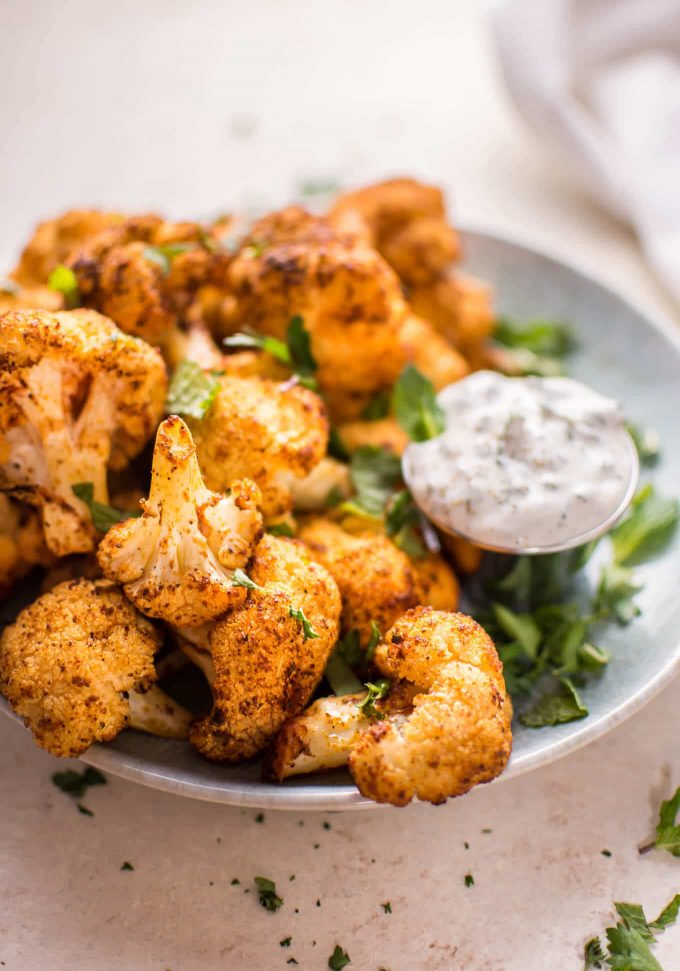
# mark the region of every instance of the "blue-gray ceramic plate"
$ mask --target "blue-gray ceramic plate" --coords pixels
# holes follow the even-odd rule
[[[676,494],[680,480],[680,449],[676,447],[680,396],[680,337],[642,315],[624,300],[580,272],[522,246],[479,233],[464,233],[466,251],[465,270],[491,282],[496,289],[499,313],[526,317],[543,316],[568,320],[575,329],[580,345],[570,364],[571,375],[620,400],[631,420],[657,428],[665,447],[653,479],[661,492]],[[614,655],[604,675],[582,691],[590,713],[587,719],[553,728],[534,730],[516,726],[513,756],[500,781],[545,765],[597,738],[637,711],[665,685],[680,668],[680,597],[676,594],[680,569],[680,535],[660,558],[636,571],[645,586],[638,599],[643,614],[628,628],[608,628],[598,641]],[[163,740],[127,730],[113,744],[92,746],[82,760],[103,770],[149,786],[207,801],[262,808],[338,810],[370,807],[376,805],[360,796],[346,771],[296,778],[280,786],[262,782],[258,763],[225,767],[202,760],[187,743]],[[5,699],[0,699],[1,708],[11,715]]]

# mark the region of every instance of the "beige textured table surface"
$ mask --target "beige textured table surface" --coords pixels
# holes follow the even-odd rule
[[[6,719],[0,723],[0,967],[9,971],[283,969],[293,957],[301,969],[322,971],[336,942],[349,951],[353,970],[579,971],[582,942],[610,922],[612,899],[639,900],[653,912],[680,888],[680,861],[655,852],[640,858],[635,846],[650,833],[658,802],[680,778],[677,719],[680,683],[675,683],[633,720],[585,750],[523,778],[481,790],[445,807],[337,815],[267,813],[259,824],[253,812],[191,802],[113,779],[86,798],[95,816],[85,817],[49,782],[58,762],[35,748],[26,732]],[[255,0],[236,2],[6,0],[0,7],[0,194],[2,218],[0,265],[8,265],[30,224],[42,215],[78,202],[165,209],[175,214],[209,214],[264,195],[281,199],[303,178],[330,176],[346,182],[403,171],[440,181],[452,190],[457,220],[502,232],[571,260],[655,312],[672,312],[641,262],[634,238],[576,191],[522,128],[501,93],[479,4],[464,1]],[[249,889],[256,874],[274,878],[286,901],[277,914],[265,913]],[[680,968],[680,929],[667,933],[656,954],[667,970]]]

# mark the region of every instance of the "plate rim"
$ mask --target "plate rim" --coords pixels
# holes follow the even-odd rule
[[[309,787],[302,791],[298,788],[262,783],[230,783],[226,786],[171,777],[163,769],[138,766],[125,754],[108,745],[96,743],[81,756],[80,760],[120,778],[154,789],[197,800],[243,808],[256,808],[287,811],[342,811],[386,808],[385,806],[363,797],[352,783]],[[657,696],[680,672],[680,638],[657,673],[616,708],[593,720],[585,718],[568,737],[558,740],[550,747],[510,761],[507,768],[492,784],[498,785],[555,762],[599,739],[632,717]],[[651,310],[604,282],[580,265],[520,239],[473,225],[459,227],[465,250],[465,240],[472,237],[512,247],[530,257],[548,261],[582,279],[628,307],[650,327],[662,335],[680,355],[680,333],[667,315]],[[16,721],[22,722],[21,717],[15,714],[4,697],[0,694],[0,710]]]

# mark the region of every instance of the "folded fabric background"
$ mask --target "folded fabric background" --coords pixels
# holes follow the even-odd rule
[[[650,265],[680,303],[680,0],[506,0],[494,6],[494,31],[505,81],[520,112],[544,142],[557,151],[596,200],[635,227]]]

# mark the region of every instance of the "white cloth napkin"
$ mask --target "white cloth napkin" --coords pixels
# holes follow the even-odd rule
[[[566,159],[593,196],[635,227],[650,264],[680,302],[680,0],[507,0],[494,8],[494,28],[503,72],[511,94],[523,116],[537,133]]]

